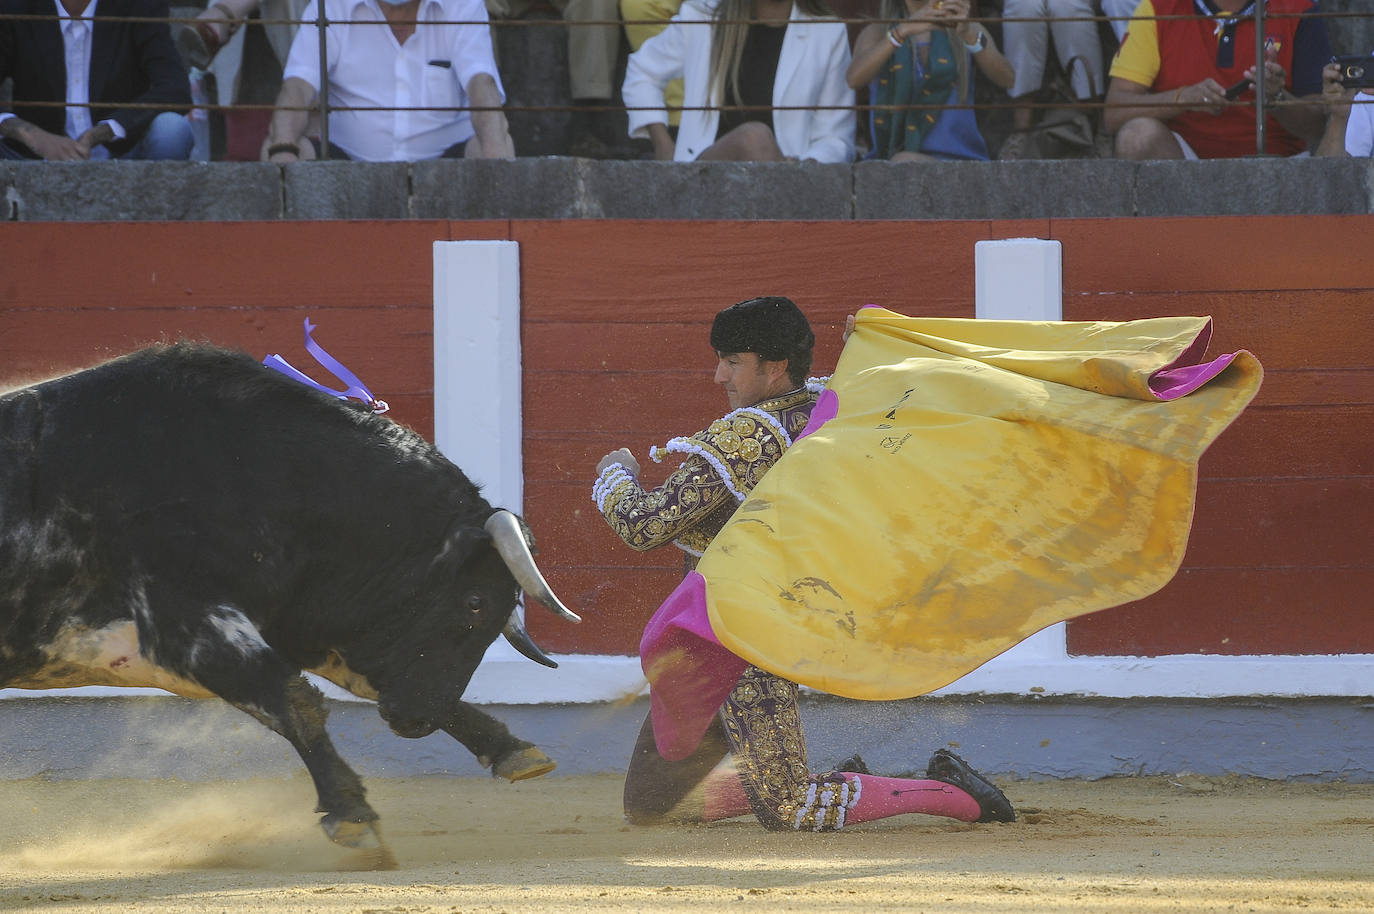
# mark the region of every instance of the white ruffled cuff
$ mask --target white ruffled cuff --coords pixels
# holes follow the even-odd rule
[[[606,467],[593,485],[592,494],[592,499],[600,512],[604,513],[606,503],[611,496],[624,486],[636,484],[636,480],[621,463],[615,462]]]

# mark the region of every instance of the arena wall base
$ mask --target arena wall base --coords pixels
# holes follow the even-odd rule
[[[1365,699],[1302,699],[1152,700],[998,697],[927,698],[872,704],[808,694],[802,700],[812,768],[824,769],[858,750],[875,773],[899,774],[922,770],[933,749],[950,746],[987,774],[1006,779],[1099,778],[1117,776],[1237,776],[1324,782],[1374,783],[1374,704]],[[286,742],[225,703],[162,696],[112,698],[31,698],[0,702],[0,779],[169,778],[192,780],[303,775],[303,769]],[[629,703],[486,706],[517,733],[537,743],[560,763],[554,776],[621,772],[648,705],[644,699]],[[441,733],[407,741],[392,734],[369,703],[331,701],[329,726],[340,752],[364,777],[486,776],[466,750]]]
[[[0,162],[0,221],[193,221],[375,219],[779,219],[802,220],[985,219],[1222,215],[1367,214],[1374,211],[1374,159],[1259,159],[1138,163],[1106,159],[904,164],[877,161],[835,166],[815,163],[681,163],[541,157],[507,161],[446,160],[410,163],[316,162],[295,164],[115,162],[68,163]]]

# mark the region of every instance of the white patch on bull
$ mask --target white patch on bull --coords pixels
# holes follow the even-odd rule
[[[194,664],[202,650],[221,644],[232,648],[245,658],[250,658],[270,649],[253,622],[237,608],[227,605],[220,605],[209,615],[208,620],[210,624],[220,636],[219,642],[212,642],[204,638],[197,638],[191,649],[191,657]]]
[[[43,565],[56,564],[60,562],[78,563],[83,554],[73,541],[70,532],[53,517],[47,517],[37,524],[25,519],[10,522],[5,534],[6,541],[13,543],[22,561]]]
[[[123,620],[98,629],[74,623],[65,624],[51,643],[41,648],[48,660],[43,667],[22,679],[6,682],[8,686],[33,689],[66,688],[95,685],[121,687],[145,687],[160,688],[186,697],[201,698],[212,697],[212,693],[199,684],[150,662],[140,654],[137,630],[134,622]]]
[[[331,650],[323,664],[307,670],[362,698],[375,701],[380,696],[365,677],[351,670],[338,652]]]

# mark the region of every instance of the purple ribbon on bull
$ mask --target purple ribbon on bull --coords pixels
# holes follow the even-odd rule
[[[372,409],[374,413],[381,414],[389,411],[389,404],[375,397],[363,382],[345,366],[327,352],[313,340],[312,334],[316,326],[307,317],[304,321],[305,347],[317,362],[347,386],[345,390],[337,390],[324,386],[291,365],[280,354],[270,354],[263,360],[263,364],[301,383],[341,399],[356,398]]]

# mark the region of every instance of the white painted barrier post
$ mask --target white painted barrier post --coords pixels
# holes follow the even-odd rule
[[[975,317],[986,320],[1062,321],[1062,246],[1059,241],[1031,238],[1007,239],[975,242]],[[1062,664],[1067,660],[1066,623],[1057,623],[1033,635],[944,691],[976,690],[978,686],[972,682],[981,678],[991,686],[991,690],[1022,691],[1034,680],[1027,673],[1045,665]]]
[[[523,488],[519,257],[519,244],[508,241],[435,242],[433,250],[434,284],[434,359],[435,444],[481,488],[491,504],[521,513]]]
[[[523,513],[521,306],[518,242],[476,240],[434,243],[434,401],[436,446],[478,484],[491,505]],[[645,687],[637,658],[559,655],[559,670],[551,670],[522,657],[501,637],[488,650],[463,696],[470,702],[513,704],[604,701],[639,692]]]
[[[521,513],[523,499],[522,372],[520,330],[519,246],[515,241],[477,240],[433,243],[435,445],[482,489],[483,496],[494,506]],[[500,637],[487,651],[485,663],[517,660],[529,664]]]
[[[1029,238],[975,242],[975,316],[980,319],[1003,320],[1062,320],[1062,247],[1059,241]]]

